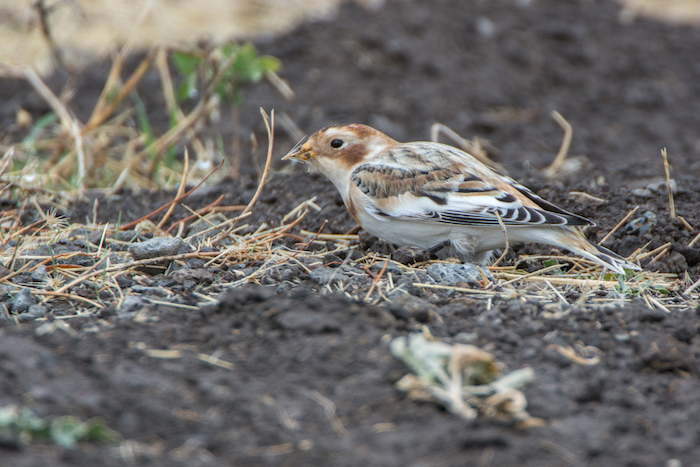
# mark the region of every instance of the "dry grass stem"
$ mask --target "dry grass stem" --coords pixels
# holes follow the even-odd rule
[[[264,109],[260,108],[260,112],[263,118],[268,136],[268,146],[267,157],[265,167],[256,191],[251,200],[242,213],[233,221],[232,225],[227,232],[219,235],[213,242],[214,245],[218,245],[230,232],[236,226],[236,221],[244,216],[251,211],[262,191],[268,174],[271,162],[274,142],[274,108],[271,112],[269,118]]]
[[[225,361],[214,356],[211,356],[201,353],[197,355],[198,359],[209,364],[230,370],[234,370],[235,366],[233,363]]]
[[[700,287],[700,279],[699,279],[689,287],[683,292],[683,295],[690,295],[693,291],[699,287]]]
[[[285,112],[280,112],[279,119],[280,123],[285,130],[294,141],[301,141],[305,136],[304,132],[299,128],[289,115]]]
[[[465,151],[486,165],[495,169],[503,174],[508,175],[507,169],[500,164],[490,159],[487,154],[483,149],[479,140],[473,141],[468,140],[462,137],[450,128],[443,124],[439,123],[435,123],[431,126],[430,135],[431,142],[439,143],[440,135],[442,134],[453,141]]]
[[[505,246],[503,251],[499,258],[493,263],[492,267],[497,267],[500,262],[504,259],[506,255],[509,250],[509,243],[507,234],[507,230],[498,211],[494,211],[497,217],[500,226],[503,233],[505,242]]]
[[[670,246],[661,251],[660,253],[651,260],[649,264],[652,264],[656,262],[664,256],[671,251],[671,250]]]
[[[658,300],[652,296],[647,296],[645,293],[644,296],[648,298],[649,301],[657,307],[663,310],[663,311],[667,313],[671,313],[669,309],[662,303]]]
[[[295,94],[291,87],[276,73],[272,71],[266,71],[265,76],[268,80],[277,90],[284,98],[288,100],[292,100],[295,98]],[[299,140],[296,137],[295,140]]]
[[[113,63],[99,99],[85,128],[86,132],[91,131],[101,125],[113,112],[116,108],[142,78],[149,66],[153,58],[153,51],[151,51],[128,80],[126,84],[114,96],[114,91],[119,80],[124,61],[129,54],[133,49],[154,2],[149,0],[144,5],[127,40],[119,52]]]
[[[688,246],[692,248],[700,239],[700,233],[694,237],[692,241],[689,242]]]
[[[634,259],[640,261],[649,257],[651,257],[658,254],[663,251],[668,249],[671,246],[672,242],[668,242],[658,247],[651,251],[647,252],[637,255],[638,256]]]
[[[114,93],[125,56],[121,54],[116,58],[110,71],[107,82],[88,122],[83,129],[83,134],[86,134],[96,129],[100,126],[113,114],[116,109],[130,93],[134,90],[149,68],[154,58],[155,52],[151,51],[141,62],[137,68],[127,80],[123,86],[119,87],[118,92]]]
[[[339,241],[348,242],[356,240],[359,240],[359,235],[335,234],[318,234],[317,239],[323,240],[339,242]],[[314,235],[314,233],[303,229],[299,231],[301,234],[306,236],[310,235]]]
[[[191,221],[198,218],[200,219],[204,219],[203,216],[210,212],[218,212],[236,210],[241,210],[245,207],[234,206],[230,206],[224,207],[221,210],[215,209],[224,199],[225,195],[222,194],[213,202],[201,209],[194,211],[192,215],[185,218],[172,224],[166,231],[166,233],[170,233],[175,227],[180,226],[184,226]],[[185,207],[189,210],[186,205],[182,205]],[[229,209],[234,208],[236,209]]]
[[[54,292],[57,294],[63,293],[72,287],[80,283],[85,281],[89,277],[93,277],[91,271],[93,271],[106,262],[109,267],[109,256],[105,255],[97,262],[86,271],[77,278],[61,287]],[[48,298],[43,301],[45,302],[48,301]],[[101,271],[98,271],[98,275]]]
[[[556,111],[552,111],[551,116],[564,130],[564,137],[558,153],[551,165],[544,169],[544,173],[547,178],[553,178],[558,174],[565,159],[568,154],[573,135],[573,131],[572,127],[561,114]]]
[[[598,244],[601,245],[607,241],[621,226],[625,225],[625,224],[630,217],[639,209],[639,206],[637,206],[631,210],[613,229],[609,232],[604,237]]]
[[[580,200],[596,204],[607,204],[609,200],[593,196],[585,192],[576,191],[572,191],[568,193],[570,197]]]
[[[36,73],[32,70],[26,67],[18,68],[3,64],[0,70],[0,75],[11,77],[22,78],[29,82],[32,86],[42,97],[49,105],[58,116],[64,129],[72,135],[75,147],[78,164],[78,186],[82,188],[85,178],[85,167],[86,167],[81,130],[79,122],[71,116],[69,111],[61,101]]]
[[[364,301],[368,301],[377,284],[383,275],[390,261],[386,260],[385,260],[384,264],[380,272],[374,279],[369,290],[366,295]]]
[[[501,285],[509,285],[520,280],[528,279],[529,278],[538,275],[553,271],[561,268],[560,264],[549,266],[533,272],[515,278]],[[500,274],[500,273],[493,271],[492,270],[492,274]]]
[[[324,409],[325,414],[331,423],[332,427],[341,438],[345,437],[349,434],[336,414],[336,405],[330,400],[314,390],[307,391],[307,395],[318,404],[322,406]]]
[[[150,218],[156,215],[166,209],[172,205],[181,201],[186,198],[199,188],[210,176],[223,166],[223,160],[219,165],[212,170],[207,176],[194,187],[188,191],[184,194],[176,198],[150,213],[145,216],[130,223],[120,226],[120,230],[128,230],[134,227],[141,222]]]
[[[670,177],[670,170],[668,161],[667,152],[666,148],[661,150],[664,166],[666,182],[669,200],[669,206],[671,219],[676,219],[676,215],[673,194]]]
[[[185,147],[183,174],[182,172],[181,182],[178,188],[176,195],[176,199],[180,198],[181,199],[186,186],[187,180],[189,173],[189,152]],[[172,214],[173,210],[175,209],[176,203],[171,203],[168,210],[158,224],[156,228],[161,231],[163,225],[165,224]]]
[[[690,224],[684,217],[679,215],[678,217],[677,215],[678,220],[683,224],[684,228],[690,232],[694,232],[695,229]]]

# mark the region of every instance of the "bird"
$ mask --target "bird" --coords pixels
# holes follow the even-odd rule
[[[452,146],[435,142],[399,142],[371,127],[361,124],[344,124],[324,128],[298,143],[281,159],[302,161],[312,166],[331,181],[339,192],[348,211],[361,228],[375,236],[393,244],[415,246],[470,262],[491,263],[495,250],[519,243],[534,242],[566,249],[618,274],[641,268],[607,249],[588,241],[582,231],[583,227],[596,225],[593,221],[559,208],[516,181],[493,170],[468,153]]]

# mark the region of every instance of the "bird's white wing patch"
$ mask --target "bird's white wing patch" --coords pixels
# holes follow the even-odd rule
[[[514,181],[489,170],[470,170],[468,155],[448,146],[431,144],[410,143],[386,151],[370,161],[357,167],[352,173],[351,180],[366,197],[368,212],[378,220],[399,219],[472,226],[493,226],[499,224],[499,218],[506,226],[527,225],[588,225],[589,221],[562,210],[540,198],[526,188]],[[536,207],[522,205],[521,197],[527,200]],[[497,184],[507,189],[496,188]]]

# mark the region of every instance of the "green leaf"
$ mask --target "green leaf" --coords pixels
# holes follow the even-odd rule
[[[83,424],[86,425],[85,434],[82,441],[95,442],[107,444],[114,444],[121,440],[121,435],[107,426],[105,421],[98,417],[90,419]]]
[[[65,416],[54,419],[51,424],[51,439],[57,444],[65,448],[71,449],[84,437],[87,431],[87,426],[74,416]]]
[[[632,269],[622,268],[625,272],[624,277],[626,279],[630,279],[634,277],[636,278],[638,277],[640,278],[644,276],[644,272],[640,273],[641,272]]]
[[[130,96],[136,109],[137,115],[137,119],[142,133],[146,135],[146,144],[147,146],[151,144],[155,141],[155,137],[151,126],[149,121],[145,106],[136,91],[131,91]]]
[[[238,51],[240,47],[235,43],[230,43],[224,45],[220,48],[221,54],[224,57],[229,58],[235,55]]]
[[[549,267],[557,265],[561,265],[560,264],[556,258],[551,258],[553,259],[544,260],[543,263],[545,267]],[[552,273],[557,274],[561,274],[564,272],[559,268],[551,271]]]
[[[264,72],[274,72],[278,71],[281,67],[281,62],[278,58],[271,56],[266,56],[259,57],[259,65]]]
[[[186,77],[184,82],[178,89],[176,97],[180,103],[187,100],[196,97],[198,91],[197,86],[198,82],[197,73],[191,73]]]
[[[195,72],[202,61],[202,59],[195,55],[182,52],[173,52],[172,57],[173,62],[180,73],[184,75],[189,75]]]
[[[232,67],[239,80],[244,82],[247,81],[258,82],[263,75],[265,69],[261,67],[261,63],[258,57],[257,49],[251,44],[246,44],[240,47]]]

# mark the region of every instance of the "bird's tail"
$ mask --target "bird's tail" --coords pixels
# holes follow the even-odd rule
[[[618,274],[625,274],[625,269],[632,270],[642,270],[639,266],[630,262],[608,249],[599,245],[590,242],[585,238],[581,232],[572,228],[569,232],[574,235],[567,235],[567,241],[558,245],[584,257]]]

